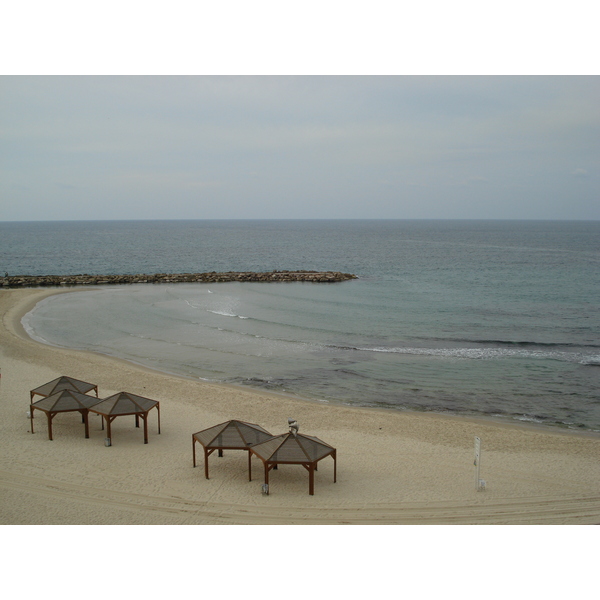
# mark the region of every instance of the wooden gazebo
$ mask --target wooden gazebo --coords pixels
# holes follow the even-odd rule
[[[96,397],[90,396],[74,391],[63,389],[63,390],[41,399],[31,404],[30,409],[31,429],[31,433],[34,434],[33,417],[33,413],[36,408],[46,413],[48,422],[48,432],[49,440],[53,440],[52,431],[52,421],[55,415],[62,412],[80,412],[82,416],[82,421],[85,426],[85,438],[89,438],[88,413],[89,408],[101,401]]]
[[[148,444],[148,426],[147,422],[148,414],[151,409],[156,407],[158,414],[158,432],[160,435],[160,409],[158,401],[136,395],[126,392],[120,392],[99,402],[89,409],[90,411],[98,414],[103,417],[103,429],[105,420],[107,424],[107,435],[110,444],[112,444],[111,431],[111,424],[114,419],[120,416],[131,415],[135,415],[135,425],[139,428],[139,418],[143,419],[144,427],[144,443]]]
[[[94,384],[75,379],[67,376],[62,376],[30,391],[30,398],[32,404],[34,395],[39,395],[43,397],[47,397],[63,390],[69,390],[83,394],[86,394],[94,389],[96,397],[98,397],[98,386]]]
[[[314,473],[317,469],[317,462],[328,456],[332,456],[334,463],[334,484],[336,480],[336,449],[315,437],[292,432],[279,435],[263,442],[251,446],[248,451],[262,460],[265,472],[265,484],[269,485],[269,471],[279,464],[301,464],[309,473],[309,494],[314,496]]]
[[[273,437],[273,435],[258,425],[236,420],[231,420],[192,434],[193,458],[193,466],[196,467],[196,442],[200,443],[204,449],[205,478],[209,480],[208,467],[208,457],[216,450],[218,450],[218,455],[223,457],[223,450],[227,449],[244,450],[249,451],[250,447],[255,444],[262,442]],[[251,481],[251,454],[248,452],[249,476]]]

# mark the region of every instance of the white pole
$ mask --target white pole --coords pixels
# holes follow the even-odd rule
[[[476,436],[475,439],[475,459],[474,464],[476,467],[475,474],[475,478],[476,490],[479,490],[480,486],[480,460],[481,442],[480,438]]]

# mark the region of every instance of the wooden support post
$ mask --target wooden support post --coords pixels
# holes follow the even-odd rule
[[[251,458],[252,454],[250,450],[248,450],[248,463],[249,477],[249,481],[252,481],[252,475]]]
[[[315,469],[313,464],[311,463],[309,466],[309,493],[310,495],[314,495],[314,471]]]
[[[334,451],[332,455],[334,460],[334,483],[336,482],[337,468],[336,451]]]
[[[147,421],[148,413],[142,416],[142,417],[144,424],[144,444],[148,444],[148,426]]]
[[[85,426],[85,438],[88,439],[89,437],[89,422],[88,413],[87,409],[82,411],[82,416]]]
[[[34,433],[33,418],[33,406],[30,406],[30,415],[31,427],[31,431],[32,435]]]
[[[51,413],[49,412],[47,413],[48,425],[48,430],[49,440],[53,440],[52,433],[52,419],[53,417]]]
[[[204,450],[205,474],[205,478],[208,479],[209,479],[208,465],[208,461],[209,453],[207,448],[205,447],[204,446]]]
[[[193,435],[192,436],[193,455],[193,466],[195,469],[196,465],[196,441]]]
[[[137,413],[135,416],[135,427],[138,428],[139,428],[139,417]]]

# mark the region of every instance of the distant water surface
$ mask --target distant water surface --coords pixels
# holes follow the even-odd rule
[[[118,222],[0,223],[1,270],[14,274],[95,274],[306,269],[347,271],[359,275],[358,280],[334,284],[283,283],[279,284],[249,283],[107,286],[48,298],[27,315],[23,322],[33,336],[50,344],[90,350],[128,359],[165,371],[210,380],[285,392],[322,401],[404,410],[432,411],[543,423],[547,425],[600,431],[600,222],[425,221],[142,221]]]

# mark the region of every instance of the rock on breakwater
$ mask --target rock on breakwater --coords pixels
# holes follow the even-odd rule
[[[289,271],[285,270],[266,272],[219,272],[168,274],[164,273],[154,274],[90,275],[86,274],[80,275],[13,276],[0,276],[0,286],[5,288],[51,286],[104,285],[112,285],[142,283],[211,283],[240,281],[241,282],[292,282],[333,283],[354,279],[358,279],[356,275],[332,271],[323,272],[315,271]]]

